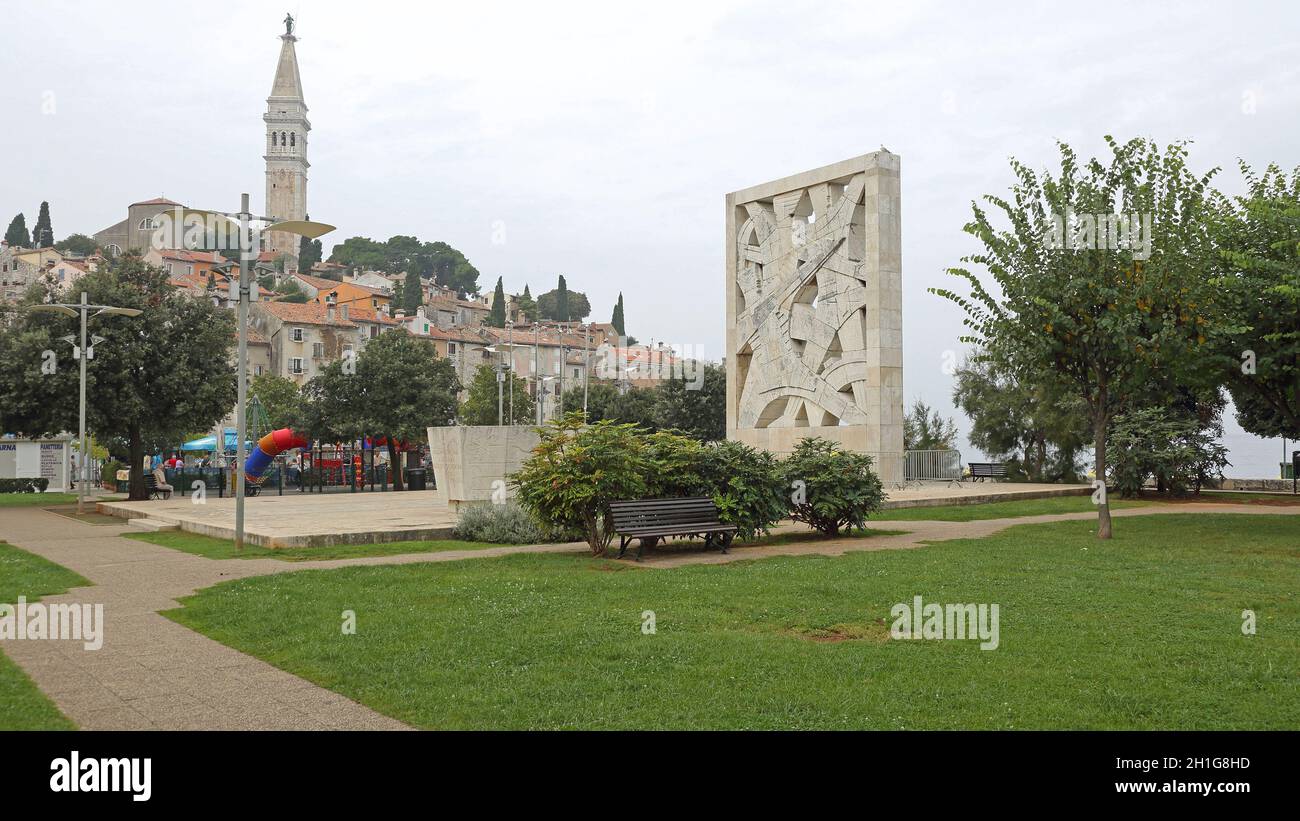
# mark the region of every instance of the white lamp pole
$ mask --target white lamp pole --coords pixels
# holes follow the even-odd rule
[[[87,381],[87,361],[93,354],[93,349],[87,345],[89,310],[94,309],[94,316],[106,315],[138,316],[143,312],[139,309],[88,304],[88,293],[82,290],[79,303],[54,303],[31,306],[32,311],[57,313],[80,318],[80,346],[74,348],[75,355],[79,360],[79,430],[80,468],[81,478],[78,482],[78,499],[77,514],[81,516],[84,512],[85,489],[89,479],[89,448],[86,425]],[[64,337],[70,342],[72,337]]]

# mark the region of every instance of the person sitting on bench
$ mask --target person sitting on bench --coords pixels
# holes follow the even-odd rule
[[[156,490],[163,493],[168,496],[174,491],[173,486],[167,483],[163,468],[160,466],[153,469],[152,474],[156,483]]]

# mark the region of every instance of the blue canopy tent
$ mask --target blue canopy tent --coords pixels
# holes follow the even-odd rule
[[[209,435],[204,437],[184,443],[181,447],[181,451],[215,451],[215,436]],[[237,439],[235,428],[224,428],[224,452],[232,452],[236,450]],[[251,450],[251,442],[246,444]]]

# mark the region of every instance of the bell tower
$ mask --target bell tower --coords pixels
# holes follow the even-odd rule
[[[282,45],[264,120],[266,124],[266,215],[277,220],[305,219],[307,214],[307,172],[310,166],[307,157],[308,134],[310,129],[295,50],[294,19],[288,14],[285,19],[285,33],[281,35]],[[275,255],[286,254],[291,258],[287,267],[296,268],[298,252],[297,236],[281,232],[272,232],[266,235],[264,249],[272,251]]]

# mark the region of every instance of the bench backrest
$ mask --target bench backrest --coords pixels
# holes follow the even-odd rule
[[[615,501],[610,506],[616,531],[635,529],[712,524],[718,524],[718,512],[712,499],[708,497],[654,499]]]
[[[145,474],[145,484],[147,489],[154,489],[157,485],[157,477],[152,472]]]
[[[971,463],[970,466],[972,476],[1006,476],[1006,465],[1002,463]]]

